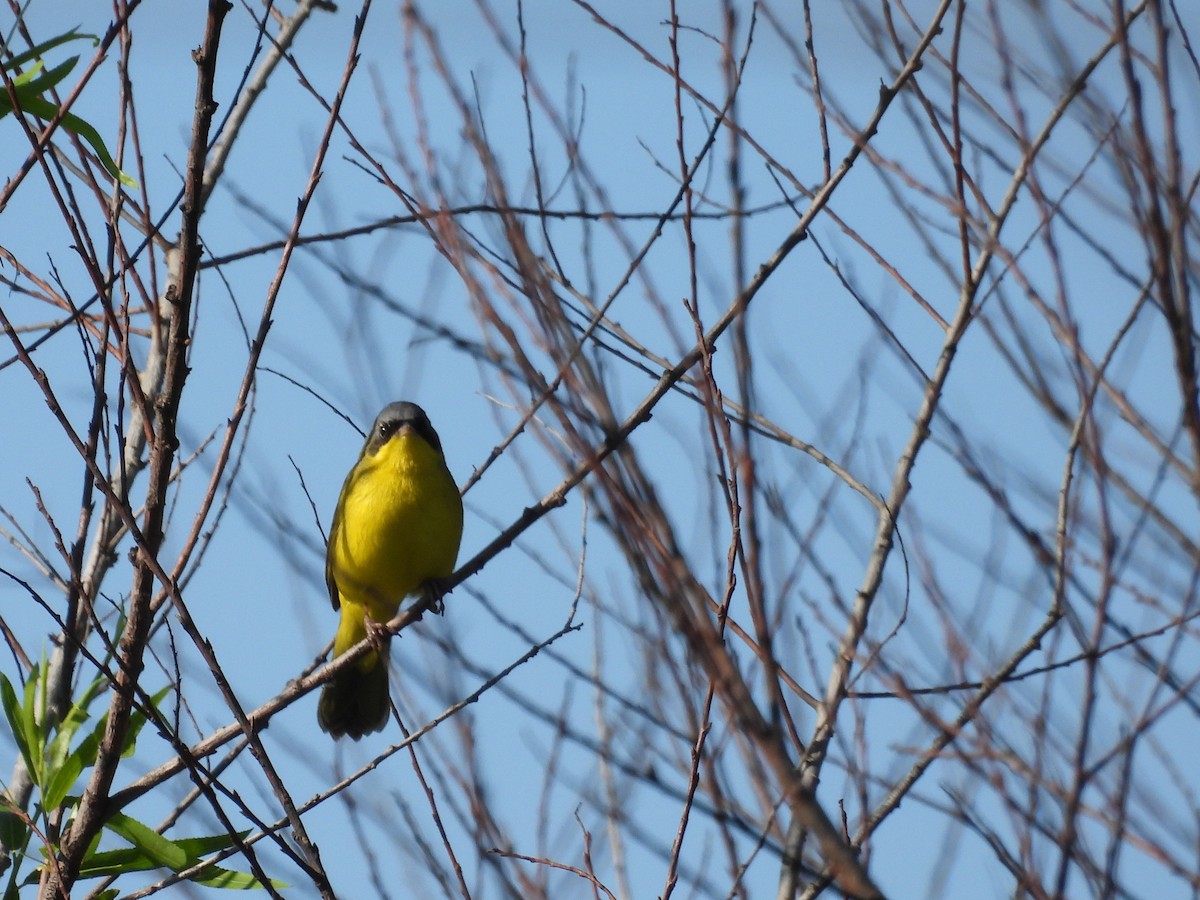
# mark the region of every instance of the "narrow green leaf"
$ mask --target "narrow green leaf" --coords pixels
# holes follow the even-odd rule
[[[105,876],[161,868],[179,872],[194,866],[202,856],[221,851],[234,845],[234,837],[228,834],[171,840],[155,832],[147,826],[121,813],[116,813],[104,826],[131,843],[133,847],[86,854],[80,869],[80,878]],[[188,879],[198,884],[219,888],[244,890],[262,888],[260,881],[251,874],[225,869],[214,864],[206,867]],[[284,883],[271,880],[276,887],[287,887]],[[243,838],[250,832],[241,832],[239,837]]]
[[[42,74],[36,75],[41,65],[24,73],[13,81],[19,101],[23,108],[26,97],[40,96],[61,82],[73,69],[78,62],[79,56],[74,56]]]
[[[57,115],[58,107],[41,96],[35,95],[21,98],[21,108],[23,112],[40,119],[48,121]],[[65,128],[67,117],[64,117],[62,124]]]
[[[148,855],[137,848],[124,848],[95,854],[84,861],[80,869],[80,878],[116,876],[138,871],[147,871],[163,867]],[[261,889],[262,883],[252,874],[227,869],[211,864],[186,880],[209,887],[240,890]],[[182,871],[199,861],[199,856],[188,860],[187,865],[173,871]],[[281,889],[288,886],[284,883],[272,879],[273,886]],[[213,840],[213,838],[180,840],[178,844],[191,843],[195,840]],[[229,836],[223,835],[217,838],[229,842]]]
[[[85,689],[66,714],[49,746],[47,758],[51,767],[56,768],[64,763],[69,755],[70,745],[77,731],[89,718],[88,710],[96,697],[107,684],[105,679],[97,678]],[[90,763],[94,757],[94,752],[92,758],[81,760],[86,764]]]
[[[193,858],[193,862],[197,861],[203,856],[223,851],[235,845],[235,837],[243,841],[249,834],[249,829],[233,835],[226,833],[201,837],[176,839],[175,843]]]
[[[48,766],[48,772],[46,782],[41,788],[42,794],[41,802],[44,809],[48,811],[57,809],[63,801],[72,787],[78,779],[84,768],[83,760],[73,754],[58,766]]]
[[[100,717],[92,730],[80,743],[72,755],[77,757],[87,766],[94,764],[107,724],[108,713],[107,709]]]
[[[262,882],[252,874],[224,869],[214,865],[206,868],[190,878],[192,882],[209,887],[240,890],[258,890],[263,888]],[[272,886],[282,890],[287,887],[286,883],[271,879]]]
[[[40,60],[24,72],[12,78],[14,88],[20,88],[27,84],[39,75],[45,69],[44,61]]]
[[[80,867],[80,878],[85,878],[116,875],[137,871],[146,871],[161,867],[162,866],[139,848],[128,847],[91,854],[85,857]]]
[[[90,40],[95,47],[99,44],[99,38],[95,35],[78,33],[74,28],[72,30],[48,40],[4,62],[4,67],[8,69],[13,70],[44,55],[50,49],[75,40]]]
[[[128,847],[98,852],[87,853],[81,867],[81,877],[90,877],[119,874],[130,871],[143,871],[163,867],[163,863],[138,847]],[[235,844],[233,836],[223,833],[218,835],[177,839],[170,842],[184,854],[185,862],[178,871],[195,865],[204,856],[226,850]],[[250,831],[242,831],[239,836],[244,839]]]
[[[99,134],[93,126],[73,114],[68,113],[63,120],[63,126],[77,134],[88,143],[96,154],[104,168],[124,186],[131,189],[135,189],[139,186],[137,181],[119,169],[103,142]]]
[[[91,124],[71,113],[67,113],[61,120],[61,126],[80,137],[90,145],[105,169],[123,185],[130,188],[138,188],[138,182],[118,168],[99,134]],[[30,85],[17,91],[21,111],[48,122],[58,116],[59,108],[36,92],[26,92]],[[12,109],[6,91],[0,103],[0,119]],[[63,66],[58,66],[53,72],[59,71]],[[42,78],[49,78],[52,73],[48,73]]]
[[[29,827],[21,816],[9,809],[0,810],[0,844],[10,851],[24,846],[29,835],[30,831]]]
[[[179,871],[191,864],[187,853],[173,841],[159,834],[148,826],[122,813],[116,813],[105,823],[105,827],[123,838],[145,853],[159,865],[175,871]]]
[[[48,705],[48,686],[44,677],[47,666],[44,651],[41,661],[32,668],[25,687],[25,702],[22,710],[27,739],[34,757],[38,779],[36,783],[40,786],[45,778],[45,750],[48,734],[40,720],[43,719]]]
[[[4,674],[0,671],[0,701],[3,705],[5,716],[29,773],[35,772],[30,749],[24,727],[24,716],[22,708],[11,683]]]
[[[32,669],[26,683],[25,700],[22,710],[23,722],[34,765],[32,774],[37,785],[42,788],[47,778],[45,755],[47,739],[47,734],[39,720],[44,718],[48,703],[48,688],[44,676],[46,669],[46,661],[43,653],[42,661]]]
[[[132,847],[96,852],[87,853],[81,870],[90,875],[118,874],[122,871],[140,871],[163,867],[163,863],[138,847]],[[185,856],[185,862],[177,871],[193,866],[204,856],[224,851],[234,846],[234,836],[226,833],[192,838],[167,839]],[[249,830],[238,833],[236,837],[243,839],[249,834]]]
[[[40,744],[40,735],[37,727],[35,713],[39,697],[39,690],[40,674],[39,667],[35,665],[26,680],[21,708],[21,726],[31,745]]]

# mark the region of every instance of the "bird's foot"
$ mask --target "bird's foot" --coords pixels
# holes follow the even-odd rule
[[[382,652],[387,646],[388,640],[391,636],[386,624],[377,622],[368,615],[364,617],[364,622],[366,637],[373,649],[377,652]]]
[[[443,597],[451,590],[448,586],[448,579],[434,578],[426,581],[423,586],[423,596],[429,604],[432,612],[438,615],[442,615],[444,611]]]

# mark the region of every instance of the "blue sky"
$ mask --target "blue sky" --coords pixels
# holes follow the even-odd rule
[[[451,471],[463,483],[519,418],[520,393],[474,356],[412,321],[416,314],[476,341],[482,329],[462,281],[416,225],[297,251],[285,278],[262,359],[237,490],[185,597],[244,707],[267,701],[316,657],[335,629],[323,582],[319,517],[324,528],[361,437],[296,381],[365,427],[389,400],[421,402],[440,434]],[[927,374],[940,351],[944,332],[842,228],[825,216],[758,295],[750,312],[760,411],[885,494],[924,387],[836,276],[844,275]],[[444,619],[427,620],[392,644],[393,680],[410,728],[472,690],[493,673],[530,647],[488,612],[480,595],[542,640],[564,624],[582,568],[581,630],[553,648],[586,670],[602,645],[604,678],[633,698],[646,691],[633,623],[654,623],[596,510],[578,492],[452,595]],[[936,440],[914,471],[909,550],[937,561],[932,574],[891,563],[870,634],[880,640],[903,621],[889,648],[914,684],[954,680],[930,583],[945,589],[977,641],[965,678],[1009,655],[1044,614],[1050,586],[984,495]],[[617,212],[656,213],[676,194],[673,83],[575,5],[539,0],[523,6],[532,67],[556,106],[583,109],[580,150]],[[579,862],[575,808],[608,856],[602,816],[575,798],[598,784],[595,756],[576,746],[561,749],[562,779],[549,788],[552,824],[538,819],[554,731],[530,713],[530,703],[591,733],[597,698],[551,654],[542,654],[461,715],[478,729],[479,760],[518,851]],[[787,624],[779,640],[808,689],[818,694],[843,626],[835,601],[850,602],[861,578],[875,521],[870,505],[807,456],[763,442],[763,468],[795,522],[829,521],[810,546],[821,566],[804,564],[796,537],[770,530],[765,564]],[[215,257],[281,238],[306,183],[326,114],[290,71],[281,67],[247,123],[201,224],[204,246]],[[963,341],[944,406],[1034,528],[1050,541],[1067,435],[1049,422],[979,327]],[[409,98],[417,91],[448,196],[462,205],[489,200],[456,116],[428,68],[415,88],[407,81],[399,10],[376,2],[342,118],[360,142],[402,176],[391,140],[413,155],[421,125]],[[151,202],[161,213],[174,196],[190,131],[202,6],[147,2],[135,12],[132,75]],[[181,437],[184,456],[224,427],[248,357],[239,317],[256,324],[279,254],[268,252],[202,274]],[[950,829],[937,809],[960,784],[977,790],[964,767],[946,765],[874,839],[871,871],[892,896],[917,896],[942,865],[944,833],[955,848],[947,895],[1009,896],[1012,881],[977,837]],[[959,293],[894,205],[878,170],[893,162],[936,185],[938,177],[912,123],[896,110],[873,143],[886,162],[861,161],[829,206],[948,319]],[[718,581],[728,529],[714,513],[712,452],[694,402],[671,394],[634,443],[686,551],[707,580]],[[25,370],[12,365],[0,371],[0,398],[14,433],[0,444],[0,502],[41,547],[51,539],[24,483],[35,483],[56,521],[74,527],[81,468]],[[478,89],[478,109],[515,203],[534,203],[520,81],[474,5],[431,4],[421,9],[438,35],[459,89]],[[820,180],[821,158],[813,107],[785,44],[760,20],[750,52],[737,119],[806,185]],[[467,494],[463,561],[560,481],[553,423],[529,429]],[[653,352],[672,359],[694,339],[680,301],[688,291],[687,255],[677,227],[660,239],[608,313]],[[1049,298],[1061,287],[1093,357],[1102,356],[1134,301],[1097,252],[1064,229],[1062,282],[1036,240],[1022,266]],[[1113,172],[1073,121],[1056,131],[1043,184],[1056,197],[1083,170],[1066,206],[1121,264],[1139,272],[1145,262],[1120,213],[1105,208]],[[304,800],[368,760],[396,735],[335,747],[315,728],[312,694],[273,719],[264,739],[294,798]],[[893,73],[869,48],[853,5],[815,5],[824,87],[860,126]],[[302,234],[350,228],[404,211],[337,131]],[[40,178],[30,177],[0,218],[0,244],[23,261],[53,264],[79,300],[89,289]],[[864,748],[855,747],[851,713],[839,757],[871,765],[875,804],[928,740],[928,731],[901,701],[861,703]],[[1147,316],[1112,361],[1117,380],[1164,433],[1176,411],[1162,323]],[[586,257],[582,225],[553,222],[551,239],[576,287],[600,301],[616,288],[630,255],[600,227]],[[379,893],[339,799],[305,817],[335,884],[345,897]],[[341,79],[355,10],[344,3],[337,13],[317,12],[294,49],[306,78],[327,98]],[[736,294],[726,221],[696,223],[700,316],[711,323]],[[710,98],[721,97],[716,4],[680,4],[684,74]],[[406,802],[428,832],[428,812],[406,758],[394,757],[351,789],[352,802],[391,821]],[[178,651],[191,713],[202,733],[231,721],[194,649],[176,628],[153,644],[163,660]],[[68,330],[37,352],[74,421],[85,421],[91,400],[76,337]],[[251,59],[256,30],[240,5],[224,27],[217,96],[226,110]],[[1004,299],[1017,311],[1012,329],[1042,350],[1048,369],[1065,370],[1055,339],[1011,275],[984,310]],[[721,896],[727,881],[711,827],[700,823],[681,857],[701,896]],[[433,891],[411,846],[400,861],[387,833],[369,840],[392,897]],[[600,9],[665,59],[668,5],[615,2]],[[107,6],[33,3],[28,20],[35,33],[105,30]],[[646,784],[631,787],[625,807],[639,829],[670,844],[679,804]],[[1001,105],[998,62],[983,14],[968,16],[964,70]],[[47,646],[52,623],[10,583],[2,584],[5,619],[31,653]],[[1174,592],[1184,593],[1189,567],[1118,514],[1118,531]],[[748,222],[745,259],[753,273],[795,224],[786,205]],[[201,454],[174,501],[168,557],[186,535],[212,463],[212,447]],[[1112,454],[1143,485],[1153,480],[1156,459],[1107,407]],[[93,78],[74,111],[101,127],[113,121],[117,84],[111,59]],[[989,202],[999,203],[1014,153],[995,127],[996,146],[971,148]],[[1053,71],[1058,51],[1019,12],[1005,11],[1008,33],[1028,64]],[[658,895],[665,870],[651,839],[628,846],[632,897]],[[633,410],[653,381],[600,351],[619,416]],[[543,183],[562,184],[567,159],[544,114],[533,116]],[[747,206],[778,202],[781,191],[758,156],[746,149]],[[248,758],[228,778],[265,819],[279,813]],[[1019,249],[1039,229],[1039,212],[1025,195],[1005,228],[1005,246]],[[1100,33],[1060,10],[1074,67],[1096,51]],[[949,258],[957,240],[953,216],[911,191]],[[764,853],[746,872],[750,897],[771,895],[779,869]],[[1034,76],[1017,87],[1034,131],[1051,108]],[[167,747],[147,733],[119,782],[160,762]],[[421,741],[431,760],[462,752],[452,721]],[[729,199],[720,149],[697,181],[718,202]],[[855,788],[836,766],[827,770],[820,797],[829,811]],[[697,152],[711,120],[695,104],[685,104],[687,154]],[[1156,499],[1195,533],[1194,499],[1165,488]],[[29,150],[5,120],[0,165],[11,172]],[[0,301],[14,321],[42,322],[48,313],[11,294]],[[476,215],[463,220],[484,246],[502,243],[495,220]],[[1109,65],[1095,75],[1090,91],[1120,97],[1119,74]],[[185,786],[130,812],[155,823]],[[1186,133],[1196,130],[1194,78],[1177,104]],[[724,390],[734,393],[732,352],[726,344],[714,360]],[[1168,896],[1182,884],[1148,866],[1149,895]],[[1013,722],[1026,722],[1033,693],[1002,701]],[[1161,734],[1195,743],[1196,722],[1182,716]],[[978,813],[1004,822],[998,796],[977,792]],[[128,590],[127,570],[117,569],[104,587],[115,602]],[[33,569],[6,545],[0,563],[30,579]],[[583,895],[584,883],[554,874],[557,896]],[[515,40],[515,4],[490,7]],[[847,136],[830,124],[834,166],[848,150]],[[1148,628],[1157,616],[1130,603],[1129,621]],[[650,238],[653,221],[627,225],[635,243]],[[568,209],[576,203],[569,184],[548,205]],[[655,770],[686,748],[666,740]],[[938,98],[945,90],[931,71],[921,84]],[[198,812],[188,827],[202,833],[216,825]],[[303,878],[269,855],[303,895]],[[936,4],[910,4],[922,24]],[[1127,720],[1113,716],[1106,740]],[[814,723],[796,708],[802,733]]]

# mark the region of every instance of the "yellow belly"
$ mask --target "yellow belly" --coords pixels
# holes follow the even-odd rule
[[[461,539],[463,515],[459,492],[439,453],[419,437],[401,435],[390,440],[372,457],[363,457],[349,475],[343,488],[329,549],[329,574],[336,587],[345,620],[350,612],[346,605],[361,607],[372,619],[383,623],[394,616],[404,598],[419,591],[426,581],[452,575]]]

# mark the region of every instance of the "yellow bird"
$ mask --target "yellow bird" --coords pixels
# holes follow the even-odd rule
[[[326,557],[326,580],[333,608],[341,613],[333,650],[334,659],[370,634],[375,623],[385,624],[396,614],[405,596],[438,591],[438,581],[453,574],[463,528],[463,509],[458,489],[445,461],[440,442],[425,412],[414,403],[398,402],[385,407],[376,418],[357,461],[343,484],[331,526]],[[323,689],[317,710],[321,729],[335,738],[348,735],[355,740],[385,727],[390,709],[385,644],[379,652],[372,651],[334,677]]]

